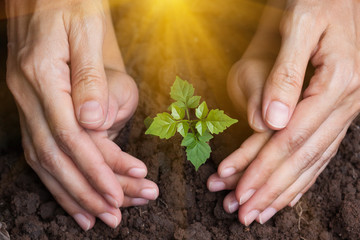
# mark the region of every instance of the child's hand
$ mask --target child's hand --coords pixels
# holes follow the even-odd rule
[[[237,93],[242,92],[245,99],[250,125],[256,130],[266,131],[264,133],[252,135],[241,147],[219,165],[218,173],[210,177],[208,184],[210,190],[235,189],[224,201],[224,208],[230,212],[237,211],[240,202],[239,220],[247,226],[255,219],[263,224],[278,211],[288,205],[293,206],[310,187],[334,155],[350,124],[360,111],[359,46],[360,42],[360,4],[356,1],[302,1],[290,1],[283,16],[268,6],[260,27],[243,59],[232,70],[229,77],[229,91],[236,105],[242,100]],[[309,60],[316,69],[315,73],[305,91],[301,94],[305,71]],[[278,130],[267,141],[267,129]],[[281,35],[281,41],[271,46],[266,42],[273,39],[280,39]],[[280,25],[281,18],[280,34],[275,27]],[[275,56],[272,54],[274,50],[278,50]]]

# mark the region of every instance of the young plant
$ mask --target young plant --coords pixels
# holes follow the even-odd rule
[[[176,131],[182,135],[183,139],[181,143],[186,149],[187,159],[194,165],[196,170],[210,157],[211,149],[208,142],[213,138],[212,134],[216,134],[220,133],[233,124],[238,121],[229,117],[221,110],[217,109],[209,110],[205,101],[200,104],[201,96],[194,96],[194,87],[186,81],[177,77],[171,89],[170,96],[175,102],[172,103],[169,108],[171,114],[166,112],[157,114],[157,116],[153,119],[149,118],[145,119],[145,124],[148,128],[145,134],[149,134],[157,136],[163,139],[168,139],[175,135]]]

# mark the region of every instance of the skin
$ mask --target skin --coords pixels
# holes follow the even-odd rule
[[[239,221],[247,226],[255,220],[263,224],[286,205],[293,206],[312,185],[335,154],[350,124],[360,111],[360,50],[360,3],[356,1],[317,1],[303,0],[285,1],[269,1],[265,9],[259,28],[242,59],[233,66],[228,78],[228,91],[237,110],[247,112],[249,124],[255,131],[236,151],[222,161],[216,173],[209,177],[208,184],[209,191],[232,190],[224,199],[224,209],[230,213],[238,211]],[[308,84],[304,84],[305,71],[309,62],[316,68]]]
[[[141,205],[157,198],[159,190],[155,183],[145,179],[147,172],[146,166],[139,160],[122,151],[112,140],[133,114],[137,106],[138,96],[136,84],[126,72],[115,36],[107,1],[93,0],[88,1],[72,0],[49,1],[43,0],[8,0],[6,4],[8,19],[8,43],[7,84],[16,101],[19,111],[25,156],[28,163],[38,175],[58,202],[75,220],[84,230],[88,230],[94,226],[97,217],[114,229],[121,222],[121,213],[119,207]]]

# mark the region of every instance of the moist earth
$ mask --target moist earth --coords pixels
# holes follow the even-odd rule
[[[56,202],[33,171],[28,167],[23,157],[15,104],[5,86],[5,53],[0,59],[1,67],[0,98],[1,104],[0,121],[0,239],[53,239],[208,239],[330,239],[360,239],[360,183],[358,179],[360,175],[360,118],[356,119],[351,125],[336,155],[311,188],[293,208],[287,207],[278,213],[264,225],[256,223],[247,228],[237,221],[237,214],[228,214],[223,210],[222,202],[227,192],[212,193],[207,190],[206,185],[207,178],[216,171],[217,164],[240,144],[250,133],[245,124],[238,124],[213,140],[211,159],[196,172],[193,167],[186,159],[184,151],[179,145],[181,140],[179,136],[170,140],[162,141],[155,137],[144,135],[145,128],[143,121],[146,117],[165,110],[169,102],[168,91],[177,74],[194,84],[197,94],[203,96],[211,108],[220,107],[234,117],[243,118],[234,112],[226,96],[225,83],[226,75],[232,64],[240,58],[254,32],[263,7],[263,1],[228,1],[228,6],[218,7],[223,1],[192,1],[197,3],[189,4],[189,16],[196,16],[201,27],[194,31],[184,28],[179,29],[169,25],[168,15],[157,12],[157,18],[151,15],[146,15],[151,0],[137,0],[112,2],[114,7],[112,11],[117,35],[128,72],[138,84],[140,96],[139,107],[134,116],[122,131],[115,141],[125,151],[144,161],[149,170],[148,178],[159,184],[160,197],[146,206],[126,208],[122,209],[122,223],[115,229],[111,229],[100,221],[88,232],[82,231],[75,222]],[[4,19],[1,21],[2,31],[1,43],[5,43]],[[205,48],[211,39],[211,44],[218,47],[213,50]],[[182,34],[187,37],[181,41],[174,37]],[[174,39],[176,48],[165,39]],[[5,44],[1,44],[1,53],[6,51]],[[252,9],[251,14],[243,9]]]

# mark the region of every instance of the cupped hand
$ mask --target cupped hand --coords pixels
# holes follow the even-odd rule
[[[247,226],[255,220],[263,224],[277,212],[288,205],[293,206],[312,185],[335,154],[350,124],[360,111],[360,51],[360,5],[358,1],[303,1],[288,1],[284,13],[270,5],[266,7],[260,27],[242,60],[234,66],[229,76],[229,89],[234,103],[238,105],[239,101],[245,101],[251,127],[263,133],[256,133],[243,143],[241,147],[221,163],[216,174],[212,175],[208,181],[209,190],[216,191],[227,189],[234,190],[224,200],[225,211],[232,212],[238,211],[239,220]],[[306,68],[309,60],[316,69],[308,85],[302,90]],[[282,41],[271,47],[266,42],[272,36]],[[236,95],[240,90],[245,94]],[[278,48],[276,55],[271,53]],[[278,5],[286,6],[284,2]],[[274,134],[270,130],[277,130]],[[271,58],[275,61],[266,61]]]
[[[63,208],[72,216],[85,231],[89,229],[95,224],[95,217],[99,218],[111,227],[116,227],[121,219],[120,206],[126,206],[143,204],[158,197],[158,189],[156,184],[143,178],[147,175],[146,166],[139,160],[123,152],[111,141],[135,111],[138,97],[136,85],[126,73],[116,41],[107,3],[98,0],[84,1],[75,0],[49,1],[36,1],[8,0],[6,4],[8,19],[8,50],[7,83],[17,103],[19,111],[25,156],[27,161]]]

